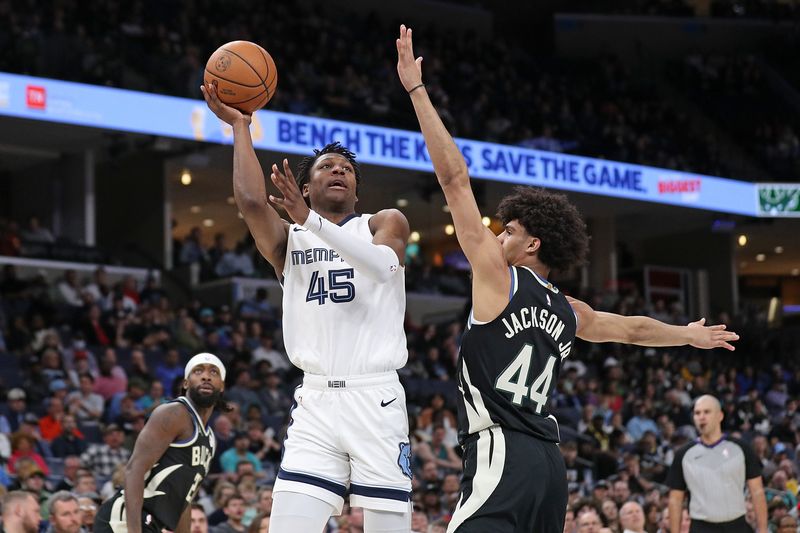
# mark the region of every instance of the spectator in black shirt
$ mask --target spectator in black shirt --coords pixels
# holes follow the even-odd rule
[[[62,433],[52,441],[51,446],[52,453],[55,457],[64,458],[68,456],[79,456],[87,449],[87,444],[81,433],[77,429],[77,425],[74,415],[68,414],[64,414],[61,419]]]
[[[579,457],[577,453],[577,444],[573,441],[561,442],[560,449],[565,462],[567,477],[567,481],[582,484],[591,481],[592,475],[592,463]]]

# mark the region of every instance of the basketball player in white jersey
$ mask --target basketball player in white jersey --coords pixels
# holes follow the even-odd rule
[[[405,215],[391,208],[370,216],[355,214],[360,174],[353,153],[334,142],[301,162],[296,182],[287,160],[272,166],[271,179],[283,197],[268,196],[264,176],[253,147],[249,129],[250,117],[220,102],[213,85],[201,88],[210,110],[234,129],[233,195],[261,253],[273,265],[284,288],[283,305],[284,338],[290,360],[305,372],[302,386],[295,391],[295,404],[275,487],[270,533],[320,532],[331,515],[339,515],[347,494],[353,507],[364,507],[366,532],[410,532],[411,467],[405,395],[396,372],[408,359],[403,324],[405,308],[403,257],[410,230]],[[270,203],[284,208],[293,222],[283,221]]]

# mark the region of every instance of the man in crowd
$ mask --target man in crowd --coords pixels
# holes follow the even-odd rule
[[[59,491],[52,495],[48,501],[49,515],[50,525],[46,533],[79,533],[82,526],[82,513],[77,497],[71,493],[66,491]]]
[[[3,517],[2,529],[4,533],[38,533],[41,520],[40,515],[40,505],[38,501],[31,493],[24,491],[11,491],[3,498],[2,505],[2,519]]]
[[[235,493],[226,499],[223,508],[224,512],[227,517],[226,521],[214,527],[212,533],[242,533],[246,529],[242,521],[245,510],[245,501],[239,493]]]
[[[624,504],[620,510],[619,515],[620,524],[623,530],[623,533],[645,533],[645,515],[642,507],[638,502],[630,501]]]
[[[113,474],[114,470],[117,465],[127,463],[130,458],[131,453],[122,446],[124,441],[124,431],[116,424],[110,424],[103,430],[103,443],[90,446],[87,451],[82,454],[81,459],[84,466],[88,468],[98,476],[105,478],[109,477]]]
[[[208,533],[208,521],[202,505],[195,503],[191,505],[190,528],[190,533]]]

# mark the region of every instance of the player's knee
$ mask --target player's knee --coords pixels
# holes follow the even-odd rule
[[[365,509],[364,512],[364,529],[365,533],[406,533],[410,532],[411,526],[411,511],[402,513],[395,512]]]

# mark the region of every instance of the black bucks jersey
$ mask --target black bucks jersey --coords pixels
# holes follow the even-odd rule
[[[183,396],[173,400],[182,404],[189,410],[194,426],[194,434],[189,440],[172,442],[163,455],[145,475],[143,501],[143,526],[154,526],[174,531],[183,512],[193,499],[201,483],[208,473],[216,446],[215,437],[211,428],[205,427],[201,418],[190,402]],[[113,533],[121,533],[128,530],[124,526],[126,520],[124,500],[124,491],[120,491],[115,497],[104,503],[98,513],[95,531],[99,530],[97,526],[107,521]],[[108,531],[103,526],[99,531]]]
[[[462,394],[458,407],[460,440],[496,424],[504,428],[528,434],[547,441],[559,442],[558,422],[548,411],[548,399],[558,380],[561,362],[571,351],[576,333],[577,319],[565,296],[555,287],[526,267],[510,267],[512,279],[509,304],[497,318],[488,323],[477,322],[471,317],[463,337],[459,357],[459,388]]]

